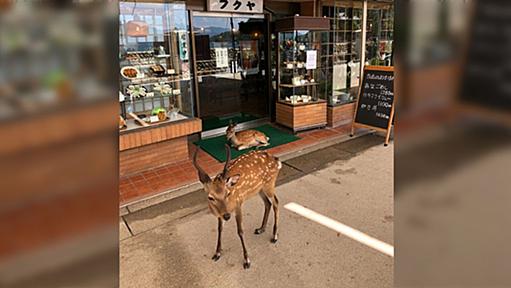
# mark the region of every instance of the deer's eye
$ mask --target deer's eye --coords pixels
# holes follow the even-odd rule
[[[214,201],[216,199],[211,196],[208,196],[208,198],[210,201]]]

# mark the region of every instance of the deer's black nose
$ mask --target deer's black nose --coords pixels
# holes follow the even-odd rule
[[[223,215],[223,219],[226,221],[227,221],[230,219],[231,215],[228,213],[227,213]]]

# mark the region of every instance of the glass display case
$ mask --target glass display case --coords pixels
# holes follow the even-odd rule
[[[324,68],[325,54],[326,50],[322,47],[321,43],[329,38],[325,31],[329,28],[329,20],[325,18],[295,16],[276,20],[277,44],[277,85],[276,122],[295,131],[326,126],[326,98],[324,93],[320,93],[318,88],[326,84],[327,78]]]
[[[120,91],[119,95],[120,107],[120,113],[123,118],[134,118],[138,121],[130,121],[125,125],[128,129],[144,126],[142,122],[149,124],[187,119],[194,116],[194,107],[189,49],[189,24],[185,3],[183,1],[170,3],[146,3],[120,2],[119,56],[120,60]]]
[[[321,32],[317,31],[303,30],[293,30],[291,31],[283,31],[278,33],[278,60],[279,66],[278,89],[278,100],[285,103],[295,105],[314,103],[325,97],[318,94],[318,87],[321,81],[320,77],[321,59]]]

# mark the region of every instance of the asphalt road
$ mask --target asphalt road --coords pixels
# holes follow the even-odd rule
[[[252,264],[250,269],[243,270],[243,256],[234,218],[225,224],[223,235],[223,255],[217,263],[212,260],[216,243],[216,220],[205,208],[206,195],[200,191],[166,203],[128,215],[125,219],[134,235],[124,238],[120,243],[120,287],[365,287],[393,287],[393,257],[385,254],[345,235],[284,208],[287,203],[295,203],[366,234],[378,240],[393,246],[393,144],[385,148],[380,137],[370,135],[351,141],[335,145],[285,162],[277,191],[281,205],[279,240],[276,244],[270,243],[271,229],[260,235],[252,233],[260,224],[263,212],[263,202],[258,196],[248,200],[243,207],[244,217],[245,241]],[[273,226],[273,214],[270,213],[268,227]]]

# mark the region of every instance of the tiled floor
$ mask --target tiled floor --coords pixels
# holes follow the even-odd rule
[[[176,164],[169,165],[154,169],[141,173],[121,178],[119,190],[120,194],[120,204],[124,205],[149,196],[188,185],[198,181],[198,176],[191,160],[187,160]],[[296,141],[272,148],[267,151],[277,156],[295,151],[318,144],[326,140],[345,135],[349,133],[351,126],[347,125],[336,128],[329,128],[304,132],[297,135],[302,139]],[[214,176],[223,169],[223,163],[221,163],[205,152],[201,150],[198,155],[198,163],[210,176]],[[195,151],[196,146],[189,142],[190,159]]]

